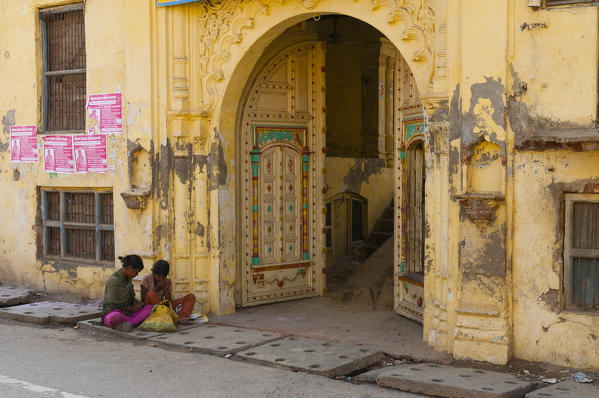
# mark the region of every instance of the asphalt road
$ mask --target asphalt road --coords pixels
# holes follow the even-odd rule
[[[52,397],[75,398],[100,397],[337,397],[415,397],[415,395],[379,388],[373,385],[357,385],[313,375],[271,368],[195,353],[173,351],[151,346],[144,342],[136,342],[113,337],[93,337],[86,332],[67,327],[63,329],[39,327],[12,321],[0,320],[0,398],[37,398]]]

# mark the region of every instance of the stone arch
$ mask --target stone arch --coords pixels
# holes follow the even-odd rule
[[[230,178],[220,188],[216,207],[211,205],[211,214],[218,215],[218,234],[221,247],[218,268],[220,297],[219,312],[229,312],[234,310],[235,302],[233,290],[236,278],[235,271],[237,267],[235,214],[239,205],[237,179],[238,154],[237,118],[245,87],[267,46],[287,29],[300,22],[319,15],[338,14],[355,18],[377,29],[399,50],[414,75],[418,91],[425,105],[430,127],[447,122],[447,90],[441,87],[446,83],[443,71],[437,77],[434,72],[444,70],[435,66],[436,55],[435,32],[437,22],[431,0],[409,0],[397,1],[375,0],[358,0],[350,2],[343,0],[307,0],[292,3],[281,0],[264,5],[267,1],[245,0],[239,6],[239,12],[227,20],[228,27],[222,28],[209,44],[211,48],[204,52],[208,55],[202,68],[203,74],[201,83],[202,111],[210,120],[211,130],[214,134],[211,141],[223,144],[224,164],[231,169]],[[425,136],[424,144],[428,152],[437,138],[431,141]],[[442,112],[431,113],[438,107],[443,108]]]
[[[372,26],[382,33],[401,53],[414,75],[418,89],[422,97],[426,97],[434,91],[439,91],[433,84],[435,77],[437,50],[436,36],[438,22],[432,0],[364,0],[348,2],[343,0],[304,0],[296,4],[287,3],[283,0],[267,5],[262,5],[263,1],[248,1],[240,10],[240,15],[232,16],[228,22],[228,30],[220,33],[212,45],[212,58],[203,66],[206,71],[203,80],[203,110],[208,113],[214,112],[221,131],[232,131],[226,121],[232,110],[236,108],[246,82],[262,53],[268,44],[288,28],[304,20],[328,14],[339,14],[355,18]]]

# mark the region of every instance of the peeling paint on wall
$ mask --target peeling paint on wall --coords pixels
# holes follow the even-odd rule
[[[505,247],[504,228],[500,228],[491,232],[478,242],[473,240],[464,240],[459,247],[460,255],[460,265],[463,277],[465,281],[475,280],[479,276],[504,278],[506,269],[505,254]]]
[[[196,224],[195,234],[199,237],[204,237],[205,233],[205,228],[203,224],[202,224],[198,221]]]
[[[585,125],[533,115],[528,106],[522,99],[526,92],[526,86],[512,66],[510,68],[513,81],[512,94],[508,97],[507,115],[511,129],[514,131],[514,143],[516,148],[521,149],[539,150],[556,149],[571,149],[577,151],[586,150],[580,142],[589,141],[599,141],[599,134],[594,128],[593,122]],[[596,147],[588,149],[596,149]]]
[[[537,300],[544,302],[549,310],[556,313],[560,312],[561,306],[559,300],[560,295],[559,290],[555,289],[550,289],[540,296]]]
[[[462,160],[468,160],[472,155],[472,148],[484,140],[498,144],[500,146],[502,156],[505,157],[505,141],[504,134],[506,128],[504,98],[505,96],[505,88],[500,78],[496,79],[485,77],[486,81],[483,83],[476,83],[471,86],[471,92],[470,107],[468,113],[462,114],[461,129],[461,144],[463,149]]]
[[[222,142],[222,138],[217,129],[215,127],[214,132],[214,138],[211,144],[210,150],[210,154],[208,157],[208,174],[210,182],[209,189],[211,190],[215,190],[227,184],[228,170],[227,163],[225,159],[223,146]]]
[[[10,134],[10,127],[15,126],[15,109],[11,109],[5,114],[2,119],[3,129],[3,133],[5,137],[6,141],[0,139],[0,152],[4,152],[8,150],[9,146]]]
[[[362,183],[368,183],[369,178],[374,175],[379,174],[385,166],[385,160],[377,158],[357,158],[353,166],[351,166],[346,176],[344,177],[343,182],[346,187],[348,192],[360,193]]]

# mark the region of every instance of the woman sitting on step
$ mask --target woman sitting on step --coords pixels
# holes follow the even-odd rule
[[[102,321],[105,325],[115,329],[127,332],[145,320],[150,314],[153,307],[137,300],[131,280],[144,268],[142,259],[136,255],[128,255],[119,259],[122,264],[122,268],[111,275],[107,281],[105,287],[102,314]]]
[[[172,303],[172,307],[179,316],[181,325],[187,323],[192,312],[197,298],[192,294],[188,294],[178,299],[172,300],[171,284],[171,280],[167,277],[170,270],[169,262],[163,260],[159,260],[152,266],[152,274],[144,277],[141,282],[141,298],[146,304],[155,305],[166,299]]]

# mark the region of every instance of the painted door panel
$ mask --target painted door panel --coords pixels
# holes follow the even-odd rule
[[[409,113],[405,112],[401,114],[402,136],[396,141],[399,145],[397,149],[396,163],[400,166],[398,171],[400,183],[396,189],[396,198],[401,204],[400,216],[395,218],[398,222],[398,239],[401,244],[401,250],[396,257],[395,278],[397,283],[396,288],[395,311],[402,315],[421,323],[423,319],[424,309],[424,267],[423,248],[424,240],[423,232],[424,212],[424,145],[423,140],[425,129],[425,120],[422,112],[415,112]]]
[[[324,229],[323,195],[324,179],[323,175],[325,135],[323,106],[324,102],[324,46],[319,42],[302,42],[282,51],[264,65],[249,89],[240,128],[243,172],[239,257],[241,261],[240,273],[241,307],[319,295],[324,291],[325,234],[320,231]]]

